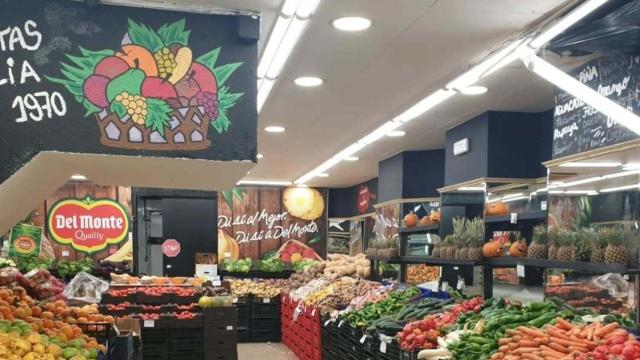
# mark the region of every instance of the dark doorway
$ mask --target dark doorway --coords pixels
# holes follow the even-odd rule
[[[193,276],[195,271],[195,254],[199,252],[206,252],[215,253],[217,249],[217,200],[215,192],[149,189],[134,189],[132,195],[132,205],[136,212],[134,220],[134,251],[136,255],[134,268],[137,274],[143,274],[169,276]],[[180,253],[175,257],[167,257],[162,252],[162,243],[168,239],[176,239],[180,244]]]

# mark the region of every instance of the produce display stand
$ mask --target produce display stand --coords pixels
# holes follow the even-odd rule
[[[277,342],[281,341],[281,302],[280,297],[267,298],[248,296],[248,297],[233,298],[234,305],[237,309],[237,339],[238,343],[263,342]]]
[[[261,271],[256,269],[252,269],[247,272],[231,272],[226,270],[223,268],[218,271],[222,279],[227,278],[250,279],[254,278],[271,279],[288,279],[295,271],[290,268],[286,268],[280,272],[269,272]]]

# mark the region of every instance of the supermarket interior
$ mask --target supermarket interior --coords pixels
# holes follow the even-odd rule
[[[0,360],[582,360],[640,360],[640,0],[0,0],[0,104],[4,104],[0,141]]]

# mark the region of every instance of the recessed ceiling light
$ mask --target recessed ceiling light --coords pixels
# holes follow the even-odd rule
[[[83,175],[79,174],[75,174],[71,176],[70,179],[74,181],[85,181],[88,179]]]
[[[268,126],[263,129],[266,131],[272,133],[281,133],[285,131],[286,130],[284,127],[280,126]]]
[[[305,76],[303,77],[299,77],[294,80],[294,83],[299,86],[306,87],[315,87],[320,85],[323,83],[323,79],[322,79],[318,77],[309,76]]]
[[[237,182],[237,185],[260,185],[279,186],[286,186],[291,185],[290,181],[268,180],[241,180]]]
[[[329,177],[329,174],[327,173],[320,173],[315,176],[319,177]]]
[[[347,31],[351,32],[362,31],[368,29],[371,25],[371,20],[363,17],[353,16],[349,16],[347,17],[343,17],[335,19],[331,24],[337,29],[343,31]]]
[[[264,156],[263,154],[259,153],[256,155],[257,160],[258,159],[262,159]]]
[[[358,161],[359,159],[359,157],[354,156],[351,156],[343,158],[343,160],[348,161]]]
[[[464,94],[465,95],[480,95],[486,93],[488,89],[486,87],[482,86],[470,86],[460,89],[460,93]]]
[[[387,136],[392,137],[401,137],[405,135],[406,133],[405,131],[399,130],[395,130],[387,133]]]

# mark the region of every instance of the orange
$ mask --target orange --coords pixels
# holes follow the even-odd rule
[[[53,319],[54,317],[54,313],[50,311],[44,311],[43,313],[42,311],[41,317],[47,319]]]
[[[40,307],[36,306],[35,306],[31,308],[32,315],[38,317],[39,317],[42,312],[42,309]]]

